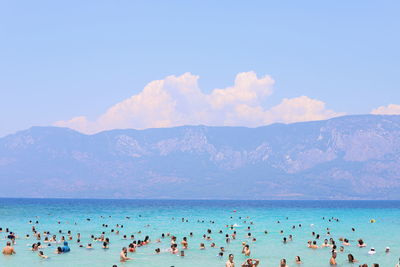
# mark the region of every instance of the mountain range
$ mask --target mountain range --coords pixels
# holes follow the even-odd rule
[[[229,127],[189,126],[140,130],[129,129],[104,131],[93,135],[86,135],[67,128],[51,127],[35,127],[0,138],[0,197],[115,198],[224,199],[400,199],[400,115],[355,115],[335,118],[329,120],[286,124],[276,124],[255,128]]]

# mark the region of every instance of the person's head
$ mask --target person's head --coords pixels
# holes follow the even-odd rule
[[[390,247],[386,247],[385,250],[386,253],[390,252]]]
[[[6,244],[7,246],[11,246],[11,242],[9,240]]]
[[[127,248],[125,247],[123,247],[122,250],[123,252],[127,252]]]
[[[371,266],[374,267],[379,267],[379,264],[377,263],[375,263]]]
[[[336,252],[333,251],[332,253],[332,257],[335,258],[336,258],[337,255]]]
[[[182,251],[184,250],[180,251],[180,256],[184,256],[184,251]]]
[[[234,258],[234,255],[233,254],[229,254],[228,258],[230,262],[231,261],[232,262]]]
[[[62,248],[61,247],[57,247],[57,252],[60,253],[62,252]]]
[[[296,256],[295,259],[297,261],[301,261],[301,260],[300,256]]]
[[[348,254],[348,260],[349,262],[353,262],[354,260],[354,256],[352,254]]]
[[[43,251],[39,251],[39,255],[44,255]]]

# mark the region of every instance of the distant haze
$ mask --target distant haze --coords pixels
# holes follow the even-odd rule
[[[92,135],[86,135],[66,128],[48,127],[34,127],[0,139],[0,197],[55,197],[78,198],[139,198],[218,199],[399,199],[400,181],[400,115],[360,115],[334,118],[329,120],[288,124],[275,124],[259,128],[189,126],[141,130],[111,130]]]

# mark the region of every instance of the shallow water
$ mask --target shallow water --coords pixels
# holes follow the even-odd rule
[[[380,266],[395,266],[400,255],[400,247],[398,230],[400,225],[400,201],[214,201],[172,200],[78,200],[56,199],[0,199],[0,227],[16,232],[19,237],[15,246],[17,254],[13,256],[0,256],[0,266],[14,267],[27,266],[57,266],[62,267],[93,266],[140,266],[160,267],[164,266],[187,267],[224,266],[228,253],[234,253],[237,267],[247,258],[241,254],[241,242],[248,241],[252,252],[251,257],[260,259],[260,266],[278,266],[280,258],[287,258],[289,267],[298,266],[293,262],[296,255],[301,256],[304,267],[318,267],[329,266],[330,248],[324,248],[313,250],[306,247],[307,241],[313,239],[311,232],[319,233],[321,237],[317,244],[322,244],[324,238],[329,238],[326,234],[326,228],[330,227],[331,237],[336,240],[340,237],[348,237],[352,245],[342,253],[338,252],[338,266],[357,266],[361,263],[380,263]],[[138,248],[136,253],[128,253],[135,260],[125,263],[119,263],[119,252],[123,246],[128,246],[131,240],[122,240],[123,235],[134,234],[137,239],[143,239],[147,234],[154,241],[167,231],[176,236],[179,244],[183,236],[188,236],[189,247],[184,258],[166,252],[154,256],[154,249],[158,247],[165,251],[169,248],[170,242],[169,238],[162,239],[160,243],[152,243],[144,247]],[[37,240],[24,238],[25,234],[32,234],[31,229],[32,225],[40,232],[49,231],[59,237],[58,231],[72,231],[74,240],[70,241],[71,253],[56,255],[54,251],[58,244],[42,249],[50,258],[45,260],[38,258],[37,253],[29,250],[31,244]],[[90,235],[100,236],[104,230],[111,241],[109,250],[102,250],[100,242],[92,242]],[[238,237],[229,244],[225,243],[225,233],[233,233],[225,225],[240,224],[236,229]],[[93,243],[94,250],[79,248],[76,239],[76,232],[81,233],[82,244]],[[347,253],[352,253],[360,262],[357,264],[346,263]],[[367,244],[367,248],[358,248],[355,241],[362,237]],[[212,241],[205,241],[202,237],[208,229],[212,230]],[[119,235],[110,232],[117,224],[124,224]],[[258,239],[254,243],[246,237],[249,231],[245,230],[251,225],[251,234]],[[294,235],[293,241],[283,245],[282,239],[290,234]],[[226,250],[223,259],[217,257],[220,246],[224,246]],[[374,247],[378,252],[371,256],[367,254],[370,247]],[[2,247],[6,242],[4,231],[0,235]],[[201,242],[206,244],[206,250],[198,250]],[[40,224],[28,224],[29,220],[38,220]],[[386,246],[392,247],[390,254],[384,252]],[[340,218],[339,222],[327,220],[331,217]],[[292,229],[292,225],[302,224],[301,228]],[[216,242],[216,248],[210,248],[211,242]],[[252,221],[253,225],[243,222],[248,215],[247,222]],[[370,223],[370,219],[376,219],[376,223]],[[104,228],[101,224],[108,224],[109,228]],[[182,217],[190,222],[181,222]],[[194,237],[189,237],[190,232],[194,233]],[[352,227],[356,228],[355,232],[350,231]],[[223,234],[218,234],[219,230],[223,230]],[[143,234],[137,234],[140,229]],[[268,234],[263,233],[268,229]]]

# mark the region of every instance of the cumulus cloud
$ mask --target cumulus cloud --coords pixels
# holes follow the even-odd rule
[[[186,73],[180,76],[169,76],[162,80],[152,81],[139,93],[113,106],[92,122],[83,116],[76,117],[66,121],[56,121],[55,126],[68,127],[86,133],[95,133],[103,130],[129,128],[140,129],[166,127],[185,125],[205,125],[220,126],[224,125],[235,126],[245,126],[254,127],[278,122],[287,123],[326,119],[344,114],[327,109],[324,102],[304,96],[287,99],[283,99],[281,103],[269,109],[264,108],[263,104],[272,91],[274,80],[269,76],[258,77],[254,72],[237,73],[233,86],[221,89],[217,88],[208,93],[204,93],[198,86],[199,77],[190,73]]]
[[[381,106],[371,111],[371,114],[382,115],[400,115],[400,105],[392,104],[390,104],[386,106]]]

